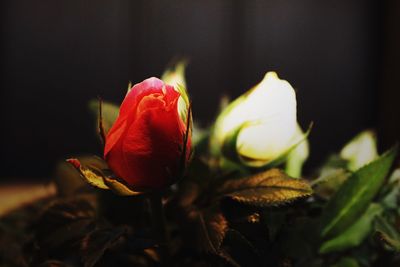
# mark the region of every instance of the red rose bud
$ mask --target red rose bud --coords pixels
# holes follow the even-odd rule
[[[121,105],[119,115],[106,137],[104,156],[111,170],[131,187],[137,191],[143,191],[163,188],[175,182],[180,175],[189,158],[191,137],[185,138],[187,130],[187,124],[178,113],[178,100],[181,94],[172,87],[159,79],[153,77],[133,86]],[[186,150],[184,145],[186,139]]]

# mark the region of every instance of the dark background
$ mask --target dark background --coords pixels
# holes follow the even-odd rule
[[[398,75],[400,38],[400,6],[397,1],[339,0],[334,1],[306,0],[235,1],[231,0],[145,0],[139,1],[117,0],[74,0],[62,1],[2,0],[1,5],[1,95],[0,106],[1,136],[0,140],[1,162],[1,177],[48,177],[56,161],[74,155],[84,153],[100,153],[101,149],[94,133],[94,121],[87,107],[88,101],[97,96],[118,103],[123,99],[128,81],[138,82],[150,76],[160,76],[167,64],[176,56],[187,56],[190,60],[187,75],[188,85],[194,105],[194,117],[205,125],[211,122],[216,113],[220,96],[224,93],[236,97],[260,81],[266,71],[275,70],[281,77],[290,81],[297,91],[299,120],[304,128],[313,120],[314,127],[310,137],[312,155],[308,165],[309,169],[321,162],[329,152],[337,150],[350,138],[363,129],[372,127],[378,130],[381,148],[386,148],[400,136],[398,104],[400,75]]]

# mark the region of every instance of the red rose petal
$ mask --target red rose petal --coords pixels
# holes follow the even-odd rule
[[[112,170],[134,188],[139,190],[161,188],[172,183],[177,178],[182,151],[183,142],[186,126],[178,114],[177,102],[180,96],[173,86],[166,85],[160,80],[156,78],[150,78],[134,86],[121,105],[119,117],[108,134],[104,154],[105,158]],[[190,150],[190,137],[187,145]]]

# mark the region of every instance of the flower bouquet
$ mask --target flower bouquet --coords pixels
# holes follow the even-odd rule
[[[268,72],[261,82],[230,103],[224,98],[215,121],[209,128],[201,128],[193,121],[192,106],[184,77],[185,63],[181,61],[163,74],[161,78],[150,78],[134,85],[130,84],[121,106],[97,99],[90,102],[90,108],[96,117],[98,133],[103,147],[103,154],[96,156],[77,156],[59,164],[54,178],[58,194],[2,218],[0,246],[2,266],[275,266],[400,266],[400,169],[393,168],[397,150],[396,146],[378,155],[375,134],[369,130],[362,132],[336,153],[331,155],[321,167],[306,175],[301,170],[309,154],[308,136],[312,131],[311,123],[305,131],[297,122],[296,93],[290,83],[279,78],[275,72]]]

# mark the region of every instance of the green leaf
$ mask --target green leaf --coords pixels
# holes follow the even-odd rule
[[[327,241],[322,244],[319,251],[322,254],[340,251],[355,247],[361,244],[371,231],[372,229],[372,223],[374,219],[378,214],[382,213],[383,209],[381,205],[372,203],[364,214],[352,225],[339,235],[334,238]]]
[[[217,189],[217,194],[223,195],[239,202],[262,207],[265,206],[276,205],[288,202],[298,198],[305,197],[311,195],[312,189],[306,181],[301,179],[294,179],[288,176],[282,171],[278,169],[273,169],[245,178],[230,180],[226,181],[221,187]]]
[[[104,101],[102,101],[102,121],[105,134],[107,134],[116,120],[119,114],[119,107],[116,105],[110,102]],[[100,118],[99,109],[99,100],[95,99],[94,99],[89,102],[89,108],[91,112],[95,115],[97,120],[96,121],[98,122]]]
[[[385,218],[379,217],[375,219],[375,229],[379,236],[382,241],[388,246],[392,249],[398,251],[396,252],[400,252],[400,231],[394,228]]]
[[[327,204],[322,215],[321,222],[321,237],[326,238],[334,236],[342,232],[361,216],[365,211],[376,194],[379,190],[392,165],[394,159],[397,152],[397,145],[376,160],[360,169],[347,179]]]

